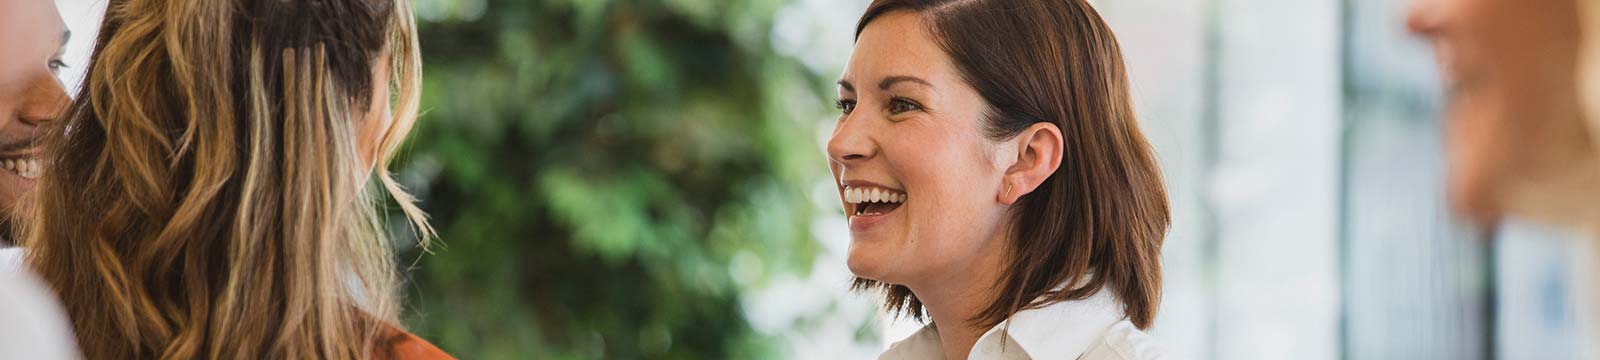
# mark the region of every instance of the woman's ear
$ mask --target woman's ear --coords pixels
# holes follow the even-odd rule
[[[1017,160],[1005,173],[1002,185],[1004,189],[1000,196],[1000,202],[1007,205],[1013,205],[1023,196],[1034,191],[1059,168],[1065,151],[1064,139],[1059,129],[1055,124],[1047,122],[1038,122],[1025,129],[1012,140],[1017,142]]]

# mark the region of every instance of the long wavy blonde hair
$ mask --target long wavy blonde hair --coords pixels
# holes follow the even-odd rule
[[[425,245],[433,233],[413,201],[385,169],[416,119],[420,65],[413,14],[405,0],[111,0],[85,81],[65,120],[43,139],[45,171],[38,181],[32,218],[20,229],[31,252],[29,261],[61,296],[85,354],[91,358],[237,359],[288,358],[344,359],[383,356],[381,337],[398,325],[397,274],[379,209],[392,197]],[[377,85],[393,89],[394,122],[383,133],[374,159],[362,160],[355,109],[370,104]],[[390,69],[389,84],[373,84],[381,64]]]

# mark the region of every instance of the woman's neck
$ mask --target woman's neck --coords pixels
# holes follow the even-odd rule
[[[965,266],[952,266],[949,271],[919,286],[908,285],[923,305],[928,315],[935,323],[946,359],[956,360],[966,359],[979,338],[990,329],[972,322],[994,299],[993,291],[998,288],[1005,257],[1004,246],[989,246],[982,248],[993,249],[977,256]],[[994,239],[994,244],[1009,244],[1003,239]]]
[[[988,329],[980,327],[972,321],[988,303],[989,296],[981,291],[962,291],[955,289],[938,289],[948,293],[936,294],[927,291],[917,292],[918,299],[922,301],[929,315],[935,322],[942,348],[946,359],[965,359],[977,341]],[[926,298],[922,293],[930,293]]]

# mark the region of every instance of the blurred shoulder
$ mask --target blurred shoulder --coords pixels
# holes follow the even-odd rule
[[[432,344],[410,333],[395,327],[389,327],[387,332],[379,342],[381,350],[388,352],[377,358],[400,360],[419,360],[454,359],[454,357],[446,353]]]

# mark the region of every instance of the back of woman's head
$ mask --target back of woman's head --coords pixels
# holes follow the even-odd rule
[[[37,187],[34,217],[24,228],[32,263],[61,295],[85,353],[90,358],[353,358],[374,355],[375,337],[397,318],[392,263],[375,208],[383,200],[368,193],[367,180],[375,170],[379,189],[392,195],[425,240],[429,233],[420,213],[384,168],[414,121],[419,68],[412,15],[404,0],[111,0],[86,78],[65,122],[46,137],[45,169]],[[394,87],[394,121],[366,110],[373,100],[389,105],[389,88]],[[377,127],[374,145],[360,140],[363,128]]]

